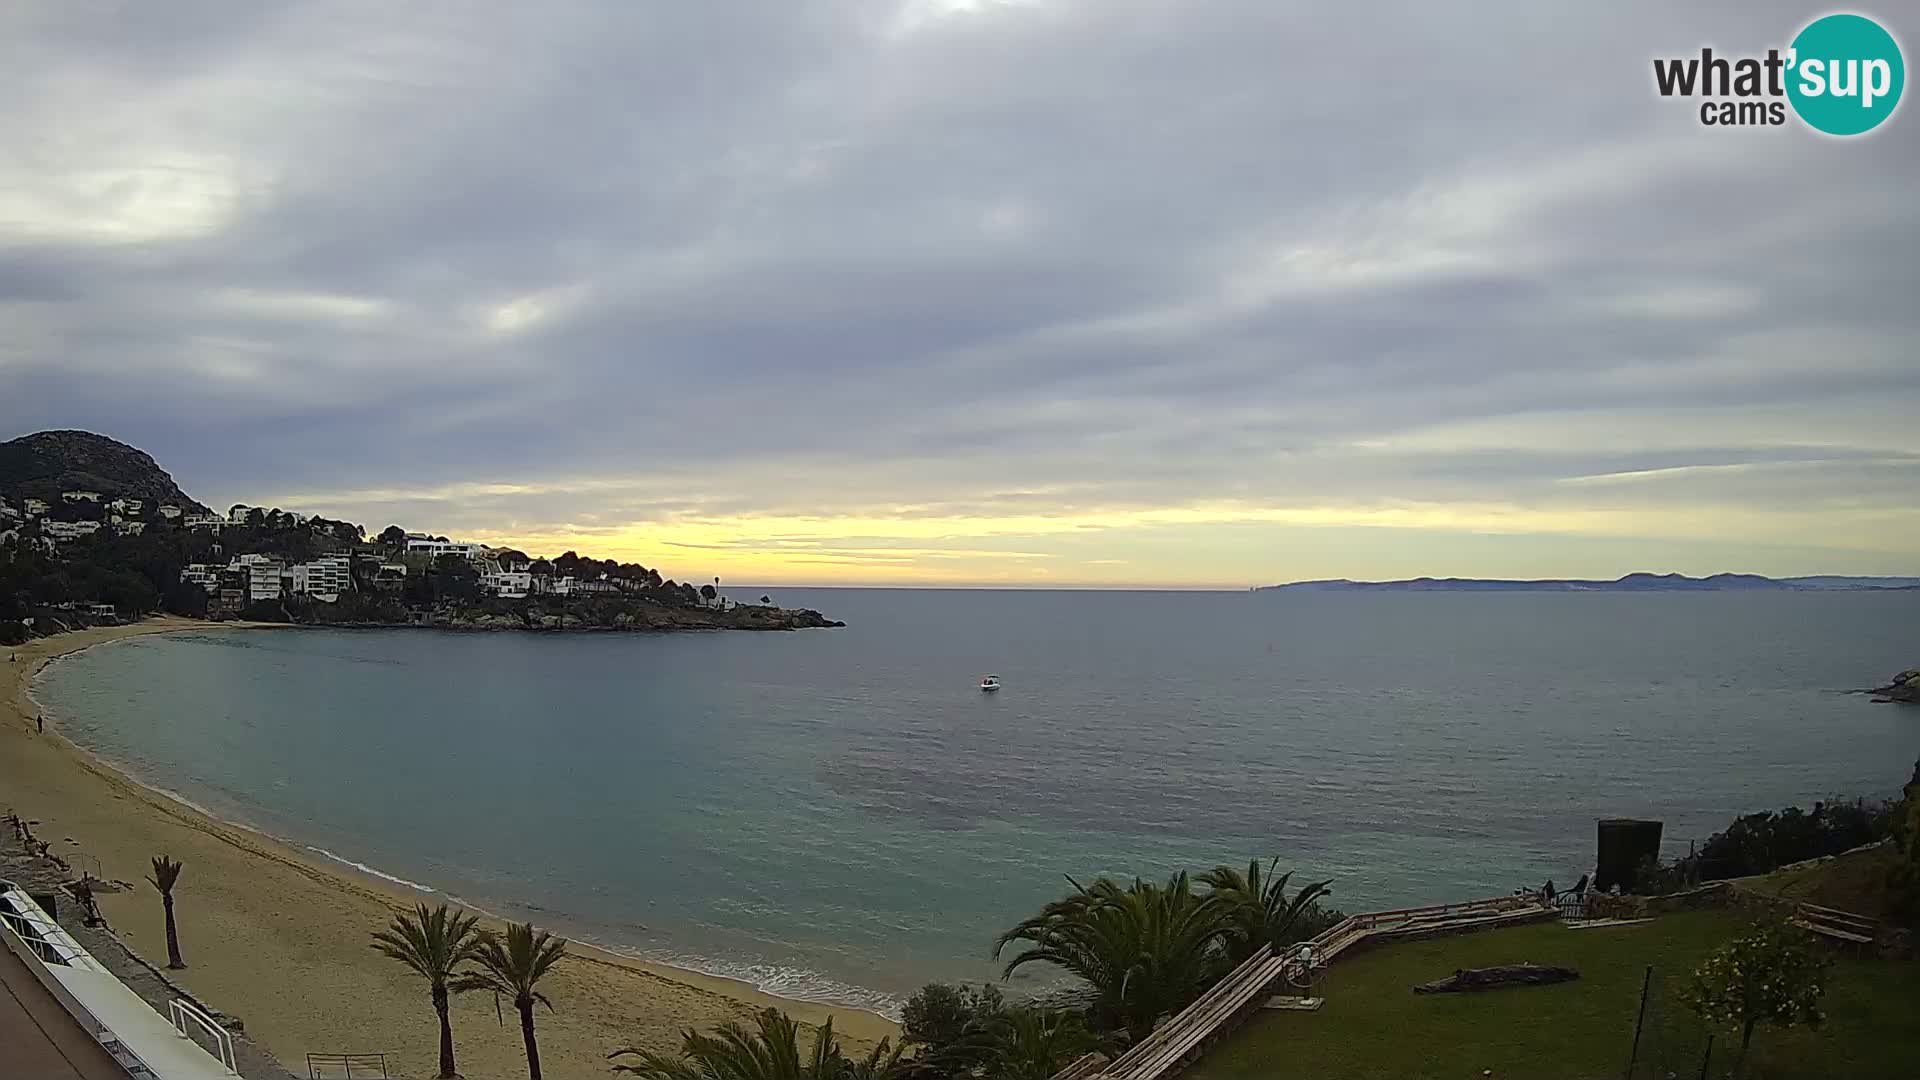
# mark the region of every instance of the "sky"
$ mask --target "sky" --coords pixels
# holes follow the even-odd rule
[[[1799,126],[1716,129],[1653,90],[1654,57],[1765,53],[1826,9],[1799,4],[1298,4],[1267,0],[819,0],[677,3],[26,3],[0,6],[0,435],[84,427],[147,449],[201,502],[271,505],[555,553],[566,549],[644,562],[670,576],[788,584],[1230,587],[1313,578],[1612,576],[1631,571],[1920,574],[1920,119],[1910,101],[1874,134],[1841,141]],[[1881,20],[1915,52],[1920,14],[1888,4]]]

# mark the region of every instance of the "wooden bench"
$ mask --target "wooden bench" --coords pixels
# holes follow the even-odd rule
[[[1877,919],[1808,903],[1799,903],[1790,921],[1792,925],[1841,942],[1864,947],[1872,945],[1879,933],[1879,923]]]

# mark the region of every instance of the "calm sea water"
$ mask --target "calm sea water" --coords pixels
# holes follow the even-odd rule
[[[1892,795],[1920,756],[1920,713],[1845,693],[1920,661],[1920,594],[1360,595],[784,590],[774,596],[848,620],[843,631],[659,636],[461,635],[414,631],[213,632],[132,640],[55,663],[37,689],[50,717],[81,744],[211,811],[387,874],[634,952],[747,979],[775,991],[886,1009],[924,980],[992,977],[992,936],[1063,890],[1062,874],[1150,874],[1277,854],[1284,866],[1335,879],[1335,899],[1349,911],[1492,894],[1553,877],[1566,884],[1591,863],[1596,817],[1660,817],[1680,851],[1739,812],[1842,794]],[[976,690],[982,672],[1004,676],[999,695]]]

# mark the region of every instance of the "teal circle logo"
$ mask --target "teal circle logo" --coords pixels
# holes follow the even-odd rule
[[[1900,48],[1890,33],[1873,20],[1856,14],[1835,14],[1819,18],[1802,29],[1792,42],[1787,93],[1793,109],[1810,126],[1828,135],[1849,136],[1866,133],[1884,122],[1898,106],[1904,85],[1904,65]]]

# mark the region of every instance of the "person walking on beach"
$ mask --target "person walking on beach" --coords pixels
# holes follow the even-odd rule
[[[44,734],[44,712],[37,714],[36,722],[37,724],[37,732],[40,734]]]

